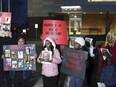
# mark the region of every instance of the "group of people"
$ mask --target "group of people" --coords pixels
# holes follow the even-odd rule
[[[48,37],[44,40],[43,44],[43,48],[39,56],[38,57],[35,55],[35,59],[37,57],[37,62],[42,64],[41,74],[42,74],[43,83],[43,87],[64,87],[64,84],[63,84],[66,80],[67,86],[65,87],[83,87],[84,82],[86,81],[87,83],[87,87],[97,87],[97,82],[99,81],[105,84],[106,86],[107,87],[116,87],[116,47],[116,35],[112,32],[111,32],[106,36],[106,40],[104,44],[100,47],[108,49],[112,56],[106,56],[106,57],[105,61],[102,57],[101,49],[100,51],[95,45],[94,39],[92,37],[92,41],[89,41],[82,37],[76,37],[76,39],[74,41],[74,50],[81,50],[86,51],[88,52],[88,56],[85,63],[86,65],[86,70],[85,74],[86,80],[84,79],[78,78],[78,76],[68,75],[64,73],[60,72],[61,65],[64,58],[63,56],[64,48],[67,45],[60,44],[62,45],[57,45],[52,37]],[[13,41],[13,40],[11,37],[7,36],[2,39],[0,43],[0,83],[0,87],[5,87],[4,83],[4,79],[6,76],[6,79],[7,87],[29,87],[28,84],[29,84],[29,80],[32,74],[31,71],[4,71],[3,68],[3,60],[4,56],[3,55],[3,51],[2,47],[3,45],[22,44],[26,44],[26,42],[24,38],[22,37],[18,38],[18,40],[17,41]],[[53,53],[51,55],[47,55],[51,58],[46,60],[43,55],[43,52]],[[100,79],[98,79],[98,74],[99,60],[103,62],[100,62],[102,65],[100,69]],[[101,56],[101,60],[99,59]]]

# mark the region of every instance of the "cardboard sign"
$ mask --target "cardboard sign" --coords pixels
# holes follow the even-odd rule
[[[3,37],[5,36],[5,33],[4,35],[5,31],[10,31],[11,25],[11,13],[9,12],[0,12],[0,32],[1,32],[3,33],[0,33],[0,36]],[[4,31],[4,33],[2,32]]]
[[[65,21],[53,20],[44,20],[43,23],[43,31],[42,36],[42,40],[43,42],[45,38],[49,36],[54,38],[57,45],[58,44],[65,44],[65,46],[68,42],[67,29]]]
[[[64,55],[64,60],[63,60],[61,68],[61,72],[68,74],[72,76],[75,76],[81,79],[84,79],[85,77],[86,62],[85,62],[88,56],[88,52],[84,51],[71,49],[69,48],[65,48],[64,50],[64,54],[63,57]]]
[[[9,71],[16,70],[14,71],[29,70],[36,70],[36,62],[35,55],[36,51],[35,48],[35,44],[29,44],[25,45],[5,45],[3,46],[4,56],[4,69],[5,71]]]

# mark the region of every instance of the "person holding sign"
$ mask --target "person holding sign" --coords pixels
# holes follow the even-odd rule
[[[14,38],[12,37],[12,33],[8,31],[5,31],[8,33],[6,33],[4,38],[3,36],[0,42],[0,87],[5,87],[5,82],[3,81],[7,81],[6,82],[7,87],[12,87],[12,80],[9,75],[9,71],[4,71],[3,66],[3,61],[4,55],[2,54],[4,54],[3,50],[3,46],[6,45],[12,45],[16,44],[16,42]],[[7,54],[5,55],[9,56],[10,52],[9,54],[7,50]],[[4,80],[5,79],[7,80]]]
[[[28,87],[29,81],[30,78],[32,73],[30,72],[32,71],[27,70],[29,71],[12,71],[10,74],[12,78],[14,83],[14,87]],[[26,42],[24,38],[23,37],[19,37],[18,42],[19,46],[20,45],[26,44]],[[19,86],[19,84],[20,84],[20,85]]]
[[[42,68],[43,82],[44,87],[57,87],[57,83],[58,69],[58,64],[60,64],[62,60],[61,60],[59,51],[58,50],[56,47],[56,45],[53,38],[49,37],[48,37],[44,40],[43,45],[44,46],[42,51],[39,56],[37,60],[38,60],[39,63],[42,63]]]
[[[70,78],[69,87],[82,87],[83,85],[84,79],[79,78],[76,76],[71,76]],[[85,40],[81,37],[77,37],[74,42],[74,49],[79,50],[83,50],[83,46],[85,45]]]
[[[100,52],[99,50],[99,55],[102,57],[100,63],[101,67],[100,65],[100,70],[102,70],[102,69],[106,64],[105,59],[107,58],[104,58],[104,57],[101,51],[102,51],[101,49],[105,49],[106,49],[109,55],[109,52],[112,56],[114,63],[115,66],[116,64],[116,33],[114,31],[111,31],[107,34],[106,39],[106,40],[101,46]]]

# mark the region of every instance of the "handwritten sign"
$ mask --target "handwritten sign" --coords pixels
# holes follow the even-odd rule
[[[5,45],[3,46],[4,56],[5,57],[4,60],[4,70],[6,71],[10,71],[14,70],[18,71],[25,70],[36,70],[36,66],[35,55],[35,45],[33,44],[28,44],[26,45]]]
[[[63,57],[64,55],[64,60],[63,60],[61,68],[61,72],[74,76],[78,76],[76,77],[83,79],[85,78],[85,74],[86,64],[85,62],[87,58],[88,53],[85,51],[71,49],[66,47],[64,50],[64,54]]]
[[[57,45],[58,44],[65,44],[65,46],[68,42],[67,30],[66,23],[65,21],[53,20],[44,20],[43,23],[43,31],[42,36],[42,40],[43,42],[45,38],[49,36],[54,38]]]

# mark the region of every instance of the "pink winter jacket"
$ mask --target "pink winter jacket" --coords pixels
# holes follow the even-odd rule
[[[40,62],[39,58],[42,58],[42,51],[38,58],[38,62],[41,63],[42,63],[42,75],[46,75],[44,76],[49,77],[57,76],[58,74],[58,64],[60,64],[62,60],[61,59],[60,54],[58,50],[57,48],[56,50],[56,45],[54,39],[50,37],[48,37],[44,40],[43,45],[44,47],[47,40],[49,40],[52,44],[54,48],[54,54],[52,56],[53,62],[48,64],[47,64],[44,62],[45,63],[41,62]],[[44,48],[44,51],[48,51],[47,48]]]
[[[58,52],[58,49],[55,49],[54,52],[53,58],[53,62],[50,64],[42,63],[42,75],[45,75],[47,77],[57,76],[58,74],[58,68],[57,64],[61,63],[62,59],[61,61],[59,50]],[[41,53],[38,59],[39,64],[40,62],[39,58],[41,58],[41,57]]]

